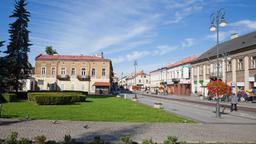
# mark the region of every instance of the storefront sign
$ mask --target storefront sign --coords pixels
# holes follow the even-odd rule
[[[240,87],[244,86],[244,82],[237,82],[237,86],[241,86]]]
[[[250,77],[248,78],[249,82],[254,82],[255,80],[255,78],[254,77]]]
[[[256,82],[254,82],[254,87],[256,87]]]
[[[181,80],[180,83],[185,84],[190,84],[191,83],[190,80]]]

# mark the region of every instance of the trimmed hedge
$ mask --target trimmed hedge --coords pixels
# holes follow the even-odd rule
[[[74,92],[29,92],[28,95],[28,100],[31,101],[35,102],[40,105],[60,105],[69,104],[77,102],[85,102],[86,98],[86,94],[85,96],[82,92],[76,92],[72,91]]]
[[[17,100],[17,97],[15,93],[4,93],[0,94],[0,101],[3,102],[13,102]]]

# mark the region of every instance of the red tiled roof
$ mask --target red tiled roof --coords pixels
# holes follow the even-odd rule
[[[108,60],[103,58],[96,56],[87,56],[79,55],[81,56],[67,55],[45,55],[41,54],[39,55],[34,59],[39,60]]]
[[[193,56],[185,58],[180,61],[178,61],[172,64],[167,65],[167,68],[171,68],[185,64],[189,63],[197,59],[197,56]]]
[[[106,87],[110,86],[110,83],[108,82],[96,82],[92,85],[97,86],[108,86]]]

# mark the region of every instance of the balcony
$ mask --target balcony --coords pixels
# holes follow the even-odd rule
[[[79,75],[77,76],[78,80],[83,81],[90,81],[90,76],[83,75]]]
[[[70,80],[70,76],[68,75],[57,75],[57,79],[64,81],[69,81]]]

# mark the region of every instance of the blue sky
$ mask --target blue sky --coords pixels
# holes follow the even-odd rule
[[[256,0],[164,0],[27,0],[28,4],[27,9],[31,12],[31,16],[29,25],[30,35],[30,40],[33,45],[29,54],[29,60],[34,66],[34,59],[39,53],[44,53],[45,47],[51,45],[61,54],[70,55],[93,55],[98,54],[103,51],[106,58],[112,59],[114,70],[117,74],[133,72],[134,69],[133,64],[134,60],[138,60],[138,69],[142,69],[148,72],[191,55],[198,55],[215,45],[216,41],[215,34],[209,31],[211,13],[223,7],[226,14],[225,18],[228,23],[227,27],[221,29],[221,41],[229,40],[231,33],[236,32],[240,35],[255,31],[256,29]],[[8,42],[8,24],[13,21],[9,16],[13,10],[14,0],[0,0],[0,40],[6,41],[5,46],[0,49],[5,49]]]

